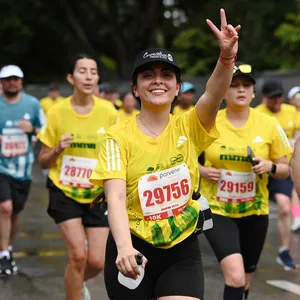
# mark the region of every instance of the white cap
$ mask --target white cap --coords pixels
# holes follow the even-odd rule
[[[291,89],[290,90],[288,93],[288,99],[290,99],[294,97],[299,91],[300,93],[300,86],[296,86]]]
[[[7,65],[2,68],[0,72],[0,79],[6,78],[14,76],[21,78],[25,77],[22,71],[18,66],[14,65]]]

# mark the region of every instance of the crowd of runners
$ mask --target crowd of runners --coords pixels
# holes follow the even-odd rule
[[[20,67],[13,65],[4,66],[0,72],[1,87],[0,95],[0,274],[10,276],[19,272],[14,256],[13,246],[20,223],[20,216],[28,199],[32,177],[32,167],[35,161],[34,148],[38,140],[41,146],[37,160],[47,177],[46,187],[49,193],[48,214],[56,224],[66,245],[68,260],[64,277],[66,300],[92,299],[85,282],[103,271],[107,293],[110,299],[164,300],[187,299],[204,299],[204,278],[198,234],[204,233],[219,263],[224,276],[223,300],[237,300],[248,299],[252,278],[257,268],[268,230],[269,201],[276,201],[278,214],[278,256],[273,258],[286,272],[300,268],[289,252],[291,232],[300,230],[299,176],[300,144],[297,140],[300,132],[300,85],[288,91],[288,101],[284,101],[285,91],[280,81],[266,79],[262,87],[261,104],[254,108],[250,105],[255,96],[256,81],[250,64],[237,60],[239,27],[227,24],[225,12],[220,10],[221,28],[217,28],[211,21],[206,21],[220,45],[220,56],[200,98],[195,100],[196,88],[191,82],[182,82],[180,65],[172,53],[165,49],[150,48],[137,54],[132,73],[132,84],[127,91],[120,93],[109,84],[100,84],[96,59],[82,53],[74,58],[67,75],[67,80],[74,90],[71,96],[61,97],[58,85],[50,85],[47,97],[39,100],[25,92],[23,88],[23,73]],[[223,100],[225,109],[219,109]]]

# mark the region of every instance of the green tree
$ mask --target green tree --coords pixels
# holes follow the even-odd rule
[[[285,20],[277,29],[275,33],[276,37],[280,40],[281,48],[280,46],[280,51],[277,51],[278,59],[280,63],[280,68],[284,70],[288,70],[298,68],[300,68],[300,54],[299,50],[300,46],[300,1],[296,0],[297,8],[294,12],[289,12],[286,16]]]

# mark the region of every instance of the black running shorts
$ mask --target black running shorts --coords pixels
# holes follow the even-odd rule
[[[0,203],[8,200],[12,200],[13,204],[13,212],[16,214],[20,213],[24,208],[30,191],[31,181],[32,180],[23,180],[25,181],[17,180],[4,174],[0,174]]]
[[[71,219],[77,218],[81,218],[83,223],[84,227],[108,227],[107,209],[107,205],[106,203],[101,206],[97,205],[90,209],[90,204],[85,204],[79,203],[73,199],[68,197],[58,188],[53,184],[48,185],[49,189],[49,203],[47,212],[54,220],[56,224],[58,224]]]
[[[117,249],[113,238],[110,232],[108,239],[106,251],[105,267],[104,274],[106,289],[110,300],[121,300],[125,299],[136,300],[148,300],[166,296],[185,296],[194,297],[203,300],[204,286],[204,281],[201,254],[199,242],[197,236],[193,234],[182,242],[169,249],[163,249],[155,248],[146,242],[133,235],[132,236],[133,247],[142,253],[149,260],[146,265],[144,278],[140,284],[136,289],[131,290],[119,283],[117,279],[119,272],[115,264],[117,256]]]
[[[268,227],[268,215],[264,215],[258,216],[254,215],[241,218],[231,218],[215,214],[213,214],[213,221],[214,225],[212,229],[205,232],[205,235],[211,246],[219,262],[220,262],[226,257],[232,254],[239,253],[243,256],[245,271],[247,273],[253,273],[256,269],[264,244]]]
[[[291,198],[292,190],[294,185],[292,180],[291,177],[289,177],[285,179],[275,179],[270,177],[269,180],[268,187],[270,195],[270,199],[272,199],[277,200],[273,197],[275,197],[275,194],[283,194]]]

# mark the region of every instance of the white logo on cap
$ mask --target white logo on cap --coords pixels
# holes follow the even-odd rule
[[[163,53],[160,51],[161,52],[157,52],[151,53],[145,52],[143,56],[144,59],[148,57],[152,58],[150,59],[156,59],[158,58],[163,59],[167,59],[165,60],[170,59],[168,60],[173,61],[173,59],[171,55],[169,53],[168,55]],[[171,60],[170,58],[171,56]]]
[[[168,54],[168,59],[171,61],[173,61],[173,58],[171,54]]]

